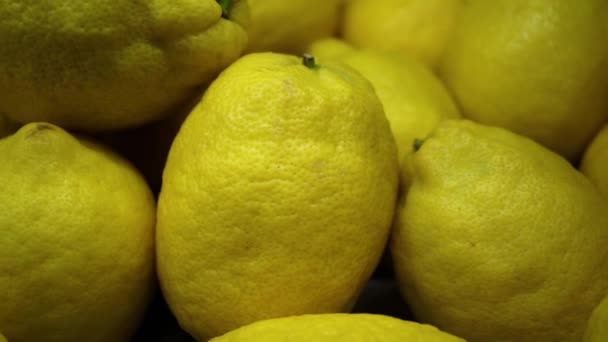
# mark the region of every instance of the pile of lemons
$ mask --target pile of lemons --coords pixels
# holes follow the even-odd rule
[[[604,0],[291,0],[199,0],[31,1],[5,0],[0,7],[0,227],[0,342],[126,342],[132,339],[158,287],[181,327],[198,341],[341,341],[608,342],[608,3]],[[399,289],[415,318],[411,322],[386,315],[350,313],[385,251],[390,254]]]

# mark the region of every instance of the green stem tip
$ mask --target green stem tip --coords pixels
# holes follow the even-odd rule
[[[218,0],[217,1],[221,7],[222,11],[222,17],[225,19],[229,19],[229,14],[232,0]]]
[[[415,152],[419,150],[422,146],[424,143],[424,139],[420,139],[416,138],[413,143],[413,148]]]
[[[318,66],[320,65],[316,64],[314,56],[310,54],[306,53],[304,55],[303,53],[302,60],[303,64],[310,69],[316,69],[320,67]]]

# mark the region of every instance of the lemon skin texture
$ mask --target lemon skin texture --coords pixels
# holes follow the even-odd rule
[[[377,49],[357,49],[338,39],[330,38],[320,40],[312,44],[309,51],[321,60],[339,61],[353,67],[372,83],[376,92],[382,103],[398,148],[398,154],[400,158],[411,151],[415,139],[423,138],[434,129],[438,122],[445,119],[455,119],[461,117],[459,110],[451,96],[438,77],[425,65],[415,58]]]
[[[0,7],[0,17],[9,19],[0,21],[0,47],[0,111],[17,122],[47,121],[68,129],[83,131],[107,131],[136,126],[161,118],[169,110],[193,94],[198,86],[211,80],[224,68],[239,57],[247,43],[246,24],[248,13],[246,1],[233,0],[228,19],[223,18],[221,6],[214,0],[184,0],[174,1],[154,0],[138,1],[120,0],[108,2],[101,0],[82,1],[76,0],[62,1],[60,6],[49,0],[29,2],[6,0]]]
[[[380,102],[368,81],[348,66],[324,64],[306,67],[298,57],[271,53],[257,53],[244,56],[224,71],[209,88],[200,103],[186,119],[172,145],[164,172],[159,200],[157,234],[157,264],[163,293],[182,327],[199,340],[211,338],[257,320],[300,314],[348,311],[378,262],[389,233],[396,198],[398,165],[395,144]]]
[[[279,318],[256,322],[228,333],[220,337],[214,338],[209,342],[243,342],[247,341],[282,342],[307,342],[311,341],[326,342],[393,342],[414,341],[437,342],[464,342],[464,340],[441,331],[431,326],[398,319],[393,317],[376,314],[315,314]]]
[[[482,125],[466,120],[446,120],[406,158],[402,172],[404,193],[399,202],[391,249],[400,288],[417,319],[470,341],[581,341],[587,320],[593,309],[608,291],[608,216],[606,200],[592,184],[563,158],[529,139],[501,128]]]
[[[365,49],[347,56],[342,61],[357,70],[371,82],[384,107],[385,112],[398,147],[399,158],[411,151],[415,139],[426,137],[436,126],[441,121],[447,119],[456,119],[461,117],[459,110],[451,96],[442,83],[433,73],[430,69],[416,59],[371,49]]]
[[[153,197],[144,180],[126,161],[104,148],[83,138],[78,138],[51,124],[39,122],[25,125],[12,135],[0,140],[0,204],[0,290],[0,326],[4,335],[12,342],[43,341],[47,342],[116,341],[129,341],[141,321],[154,286],[154,239],[155,207]]]

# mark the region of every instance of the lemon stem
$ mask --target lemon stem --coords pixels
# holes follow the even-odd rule
[[[424,143],[424,141],[425,140],[416,138],[417,139],[414,139],[413,145],[414,151],[418,151],[422,146]]]
[[[217,0],[217,1],[221,7],[222,11],[222,17],[225,19],[229,19],[229,13],[231,5],[232,0]]]
[[[316,69],[320,67],[318,66],[320,65],[316,64],[314,56],[310,54],[303,54],[302,59],[303,64],[310,69]]]

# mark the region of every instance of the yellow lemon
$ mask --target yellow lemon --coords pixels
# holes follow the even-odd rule
[[[247,35],[242,26],[248,15],[246,0],[206,0],[146,1],[65,0],[60,5],[50,0],[33,1],[7,0],[0,7],[0,18],[11,18],[0,21],[0,47],[0,112],[4,112],[12,119],[19,122],[48,121],[65,128],[93,131],[108,130],[134,126],[159,118],[169,109],[191,95],[198,85],[210,80],[240,55],[246,45]]]
[[[316,55],[316,50],[328,51],[319,55],[337,56],[338,60],[345,63],[358,71],[371,82],[384,107],[385,114],[390,123],[392,132],[396,140],[399,157],[410,151],[415,138],[424,137],[443,119],[460,118],[459,110],[440,80],[435,76],[429,68],[414,58],[373,49],[352,50],[348,52],[344,49],[340,50],[340,42],[332,43],[321,41],[309,48],[312,53]]]
[[[416,144],[418,150],[407,157],[402,175],[406,190],[400,200],[391,248],[400,286],[417,319],[472,341],[536,341],[581,341],[587,320],[594,307],[608,291],[608,203],[592,184],[563,158],[529,139],[501,128],[482,125],[466,120],[446,120],[425,140]]]
[[[588,322],[587,329],[585,333],[584,342],[603,342],[608,341],[608,296],[606,296],[598,306],[594,310]]]
[[[349,310],[378,262],[388,236],[396,198],[398,166],[395,144],[381,104],[369,82],[349,67],[339,64],[316,64],[312,58],[269,53],[254,53],[241,58],[222,73],[209,87],[202,100],[182,125],[171,148],[164,172],[159,202],[157,232],[157,265],[163,293],[182,327],[199,340],[217,336],[257,320],[309,313],[323,313]]]
[[[0,342],[8,342],[4,336],[0,333]]]
[[[154,200],[142,177],[126,162],[102,147],[83,139],[78,139],[56,126],[46,123],[32,123],[24,126],[13,135],[0,140],[0,202],[2,206],[0,213],[0,319],[1,330],[11,342],[37,341],[54,342],[91,342],[128,341],[137,327],[146,307],[153,285],[153,252],[155,212]]]
[[[403,320],[387,316],[375,314],[317,314],[315,315],[305,315],[271,319],[253,323],[230,332],[220,337],[214,338],[209,342],[253,342],[257,341],[274,342],[387,342],[421,341],[428,342],[464,342],[464,340],[443,332],[432,326]]]
[[[605,195],[608,195],[608,125],[603,127],[601,131],[596,136],[586,150],[583,156],[580,168],[581,172],[587,176]]]
[[[341,39],[333,38],[325,38],[314,41],[307,49],[307,52],[313,55],[321,61],[335,61],[340,60],[346,56],[358,50],[355,47]]]
[[[572,161],[577,160],[602,123],[608,119],[608,43],[608,2],[604,0],[582,0],[575,3],[567,0],[548,1],[544,0],[469,0],[464,7],[454,33],[448,44],[440,69],[440,73],[462,108],[464,116],[481,123],[503,127],[531,138]]]
[[[398,52],[406,56],[414,56],[432,68],[436,65],[444,49],[449,36],[453,30],[454,23],[464,0],[351,0],[346,2],[342,28],[344,38],[356,46],[367,48],[378,48]]]
[[[318,39],[333,35],[337,27],[340,0],[248,0],[249,4],[251,20],[248,29],[249,39],[248,52],[261,52],[268,51],[301,54],[309,44]]]

